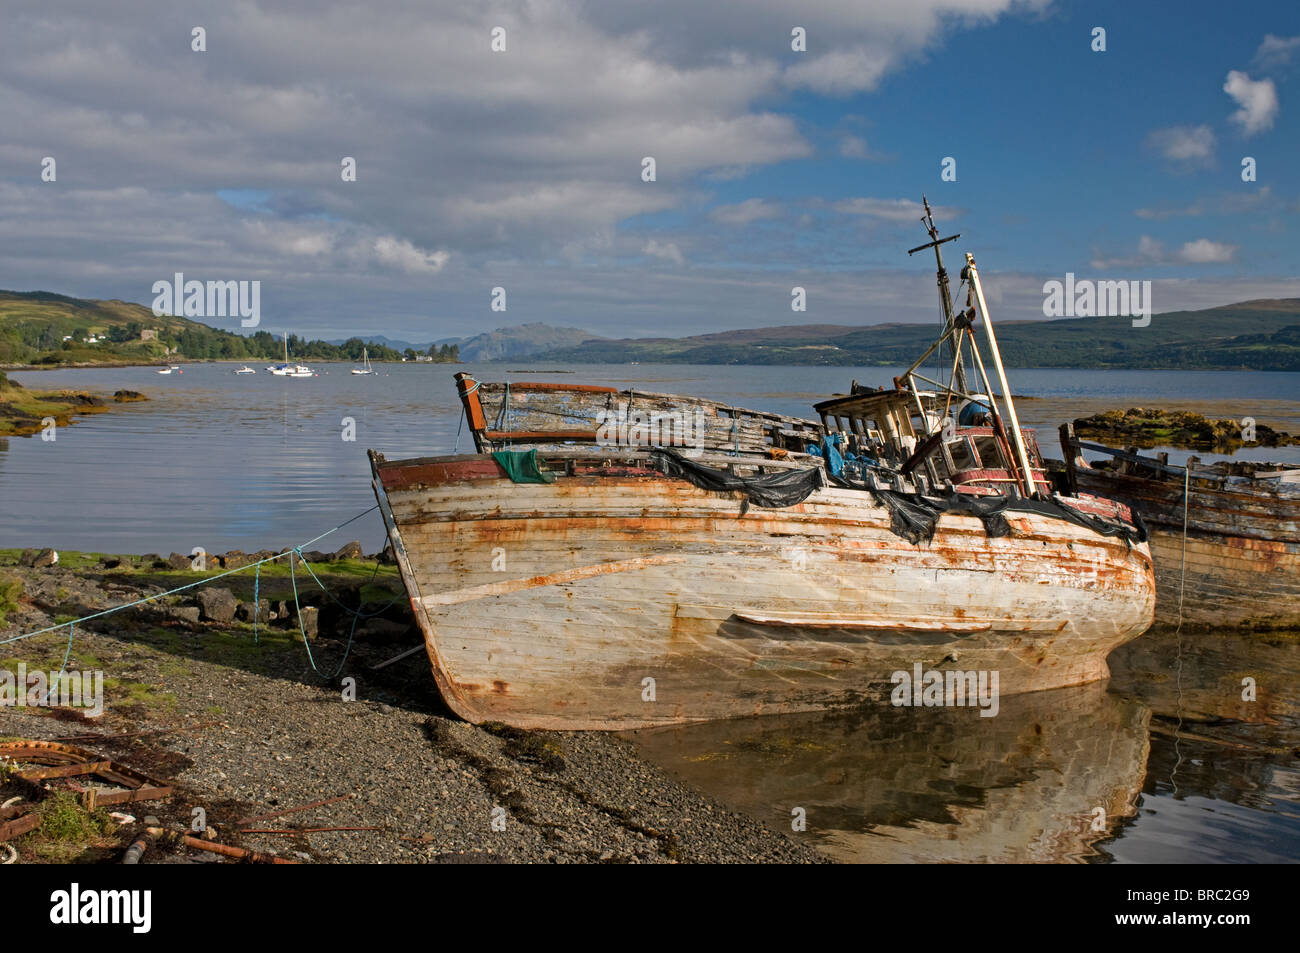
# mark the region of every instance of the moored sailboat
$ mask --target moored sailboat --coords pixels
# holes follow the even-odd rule
[[[363,368],[353,368],[350,374],[357,375],[371,375],[375,373],[368,358],[368,350],[363,348]]]
[[[280,364],[267,366],[267,371],[276,376],[296,378],[313,377],[315,372],[309,367],[295,363],[289,363],[287,339],[287,330],[284,336],[284,362]]]

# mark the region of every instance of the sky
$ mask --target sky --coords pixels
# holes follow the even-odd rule
[[[782,324],[938,321],[932,257],[905,252],[927,240],[919,220],[922,194],[935,206],[951,272],[975,253],[995,320],[1041,319],[1046,280],[1152,280],[1155,312],[1202,308],[1253,298],[1300,296],[1300,126],[1300,4],[1038,0],[830,0],[703,3],[699,0],[367,1],[156,3],[76,1],[6,11],[0,48],[0,288],[152,303],[156,280],[260,280],[262,326],[317,338],[375,334],[421,342],[536,321],[611,336],[670,336]],[[806,311],[791,311],[793,287],[806,289]],[[356,181],[343,181],[344,157],[356,160]],[[505,311],[491,310],[496,287],[505,288]],[[1243,159],[1254,159],[1255,181],[1243,181]],[[945,157],[955,160],[955,181],[942,179]],[[644,181],[644,158],[654,158],[654,181]],[[240,331],[238,318],[206,321]]]

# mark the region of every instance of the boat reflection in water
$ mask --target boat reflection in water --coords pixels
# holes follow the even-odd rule
[[[1293,634],[1182,633],[1159,627],[1110,654],[1110,682],[1002,698],[997,716],[984,718],[973,708],[877,708],[822,714],[778,716],[625,733],[645,756],[735,809],[744,810],[778,830],[790,832],[795,807],[806,810],[807,832],[797,834],[838,860],[864,862],[1295,862],[1300,859],[1300,647]]]
[[[1300,648],[1295,633],[1183,632],[1181,637],[1168,627],[1159,627],[1112,654],[1110,691],[1137,699],[1151,709],[1151,750],[1138,823],[1103,849],[1114,860],[1159,863],[1217,862],[1294,863],[1300,860]]]
[[[806,835],[815,845],[837,860],[855,862],[1059,862],[1097,857],[1096,844],[1113,834],[1118,822],[1135,814],[1149,753],[1148,709],[1139,703],[1107,692],[1104,684],[1095,684],[1003,698],[997,717],[983,718],[971,708],[875,708],[844,712],[769,717],[629,732],[644,755],[695,785],[778,829],[790,831],[798,807],[806,811]]]

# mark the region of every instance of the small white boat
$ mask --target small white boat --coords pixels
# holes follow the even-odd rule
[[[268,366],[267,370],[275,376],[298,378],[306,378],[315,376],[315,372],[309,367],[299,364],[290,364],[288,360],[287,337],[287,331],[284,337],[284,346],[285,360],[282,364]]]
[[[166,368],[162,368],[157,371],[158,374],[167,375],[171,374],[175,368],[168,367]]]
[[[353,368],[350,374],[357,375],[371,375],[375,373],[368,358],[368,351],[363,347],[363,368]]]
[[[298,364],[282,364],[274,366],[270,369],[271,373],[276,376],[300,378],[314,376],[314,372],[308,367]]]
[[[255,370],[245,365],[233,372],[238,375],[251,374],[256,374]]]

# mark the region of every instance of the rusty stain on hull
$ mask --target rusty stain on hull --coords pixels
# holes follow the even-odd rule
[[[551,574],[484,585],[421,597],[420,602],[426,607],[456,604],[531,588],[558,585],[596,576],[631,571],[649,566],[684,562],[681,556],[661,555],[581,567]]]
[[[735,615],[740,620],[761,625],[816,628],[831,627],[889,631],[922,632],[967,633],[986,631],[992,627],[991,623],[970,624],[943,620],[888,620],[855,618],[829,613],[788,613],[776,615],[737,610]]]

